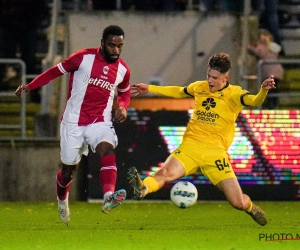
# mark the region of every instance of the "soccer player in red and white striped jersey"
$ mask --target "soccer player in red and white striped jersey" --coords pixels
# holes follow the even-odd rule
[[[68,203],[68,194],[75,171],[81,159],[82,154],[88,154],[88,146],[100,156],[100,179],[102,187],[104,200],[102,207],[103,213],[109,213],[111,209],[119,205],[126,197],[126,191],[123,189],[115,191],[117,172],[116,159],[114,150],[118,143],[117,137],[113,126],[113,122],[124,122],[127,117],[127,110],[130,100],[130,70],[127,65],[120,57],[124,42],[125,35],[123,30],[119,26],[111,25],[104,29],[101,41],[101,47],[97,48],[88,48],[77,51],[61,62],[38,76],[28,84],[19,86],[15,92],[20,98],[23,94],[47,84],[56,78],[64,74],[70,74],[69,79],[68,98],[64,112],[61,118],[60,135],[60,141],[62,169],[57,172],[57,195],[59,216],[64,223],[68,223],[70,217],[70,213]],[[114,113],[114,117],[112,117],[112,109],[115,92],[118,92],[117,99],[118,107]]]

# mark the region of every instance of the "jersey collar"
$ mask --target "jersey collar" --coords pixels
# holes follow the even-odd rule
[[[226,85],[221,89],[217,91],[222,91],[223,90],[229,86],[229,82],[226,82]]]

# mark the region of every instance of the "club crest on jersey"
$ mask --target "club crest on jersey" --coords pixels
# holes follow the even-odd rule
[[[106,75],[108,73],[109,69],[108,65],[107,67],[106,65],[103,69],[103,73]]]
[[[202,102],[202,106],[205,107],[206,110],[209,110],[211,108],[215,108],[216,104],[216,103],[213,98],[207,98],[206,100]]]

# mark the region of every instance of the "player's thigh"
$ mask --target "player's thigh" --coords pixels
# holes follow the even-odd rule
[[[170,161],[173,164],[168,164],[171,166],[176,166],[173,171],[178,173],[177,175],[181,174],[180,175],[179,177],[191,175],[191,174],[195,174],[199,169],[199,164],[196,159],[195,154],[196,153],[192,150],[194,147],[189,143],[185,140],[176,150],[172,152],[170,156],[167,160],[166,162]]]
[[[83,126],[72,125],[61,123],[60,130],[60,135],[61,159],[62,163],[66,164],[67,165],[73,165],[77,164],[80,160],[83,153],[87,154],[87,145],[84,140],[83,134],[84,130]]]
[[[232,178],[236,178],[236,176],[234,172],[231,164],[229,160],[228,155],[226,151],[222,149],[213,148],[209,147],[204,147],[206,148],[203,148],[201,153],[203,157],[201,161],[201,170],[204,175],[215,185],[221,181],[227,179]]]
[[[176,158],[171,156],[169,156],[166,160],[163,165],[159,170],[159,171],[155,173],[154,177],[157,181],[161,180],[164,182],[169,182],[177,179],[185,175],[185,170],[183,166],[180,161]]]
[[[90,146],[92,151],[94,152],[96,151],[96,147],[102,142],[106,142],[112,145],[113,149],[117,147],[118,143],[118,139],[114,128],[111,122],[99,122],[99,123],[95,123],[88,126],[87,127],[84,133],[84,135],[85,139]]]

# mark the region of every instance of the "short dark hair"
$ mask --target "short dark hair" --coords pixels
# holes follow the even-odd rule
[[[102,38],[103,40],[107,40],[109,35],[117,36],[121,36],[125,37],[125,36],[124,32],[122,28],[116,25],[111,25],[107,27],[103,30]]]
[[[208,66],[212,69],[216,70],[221,73],[223,74],[229,71],[231,67],[231,60],[229,55],[225,53],[221,52],[222,53],[218,53],[210,57],[209,61],[208,62]]]

